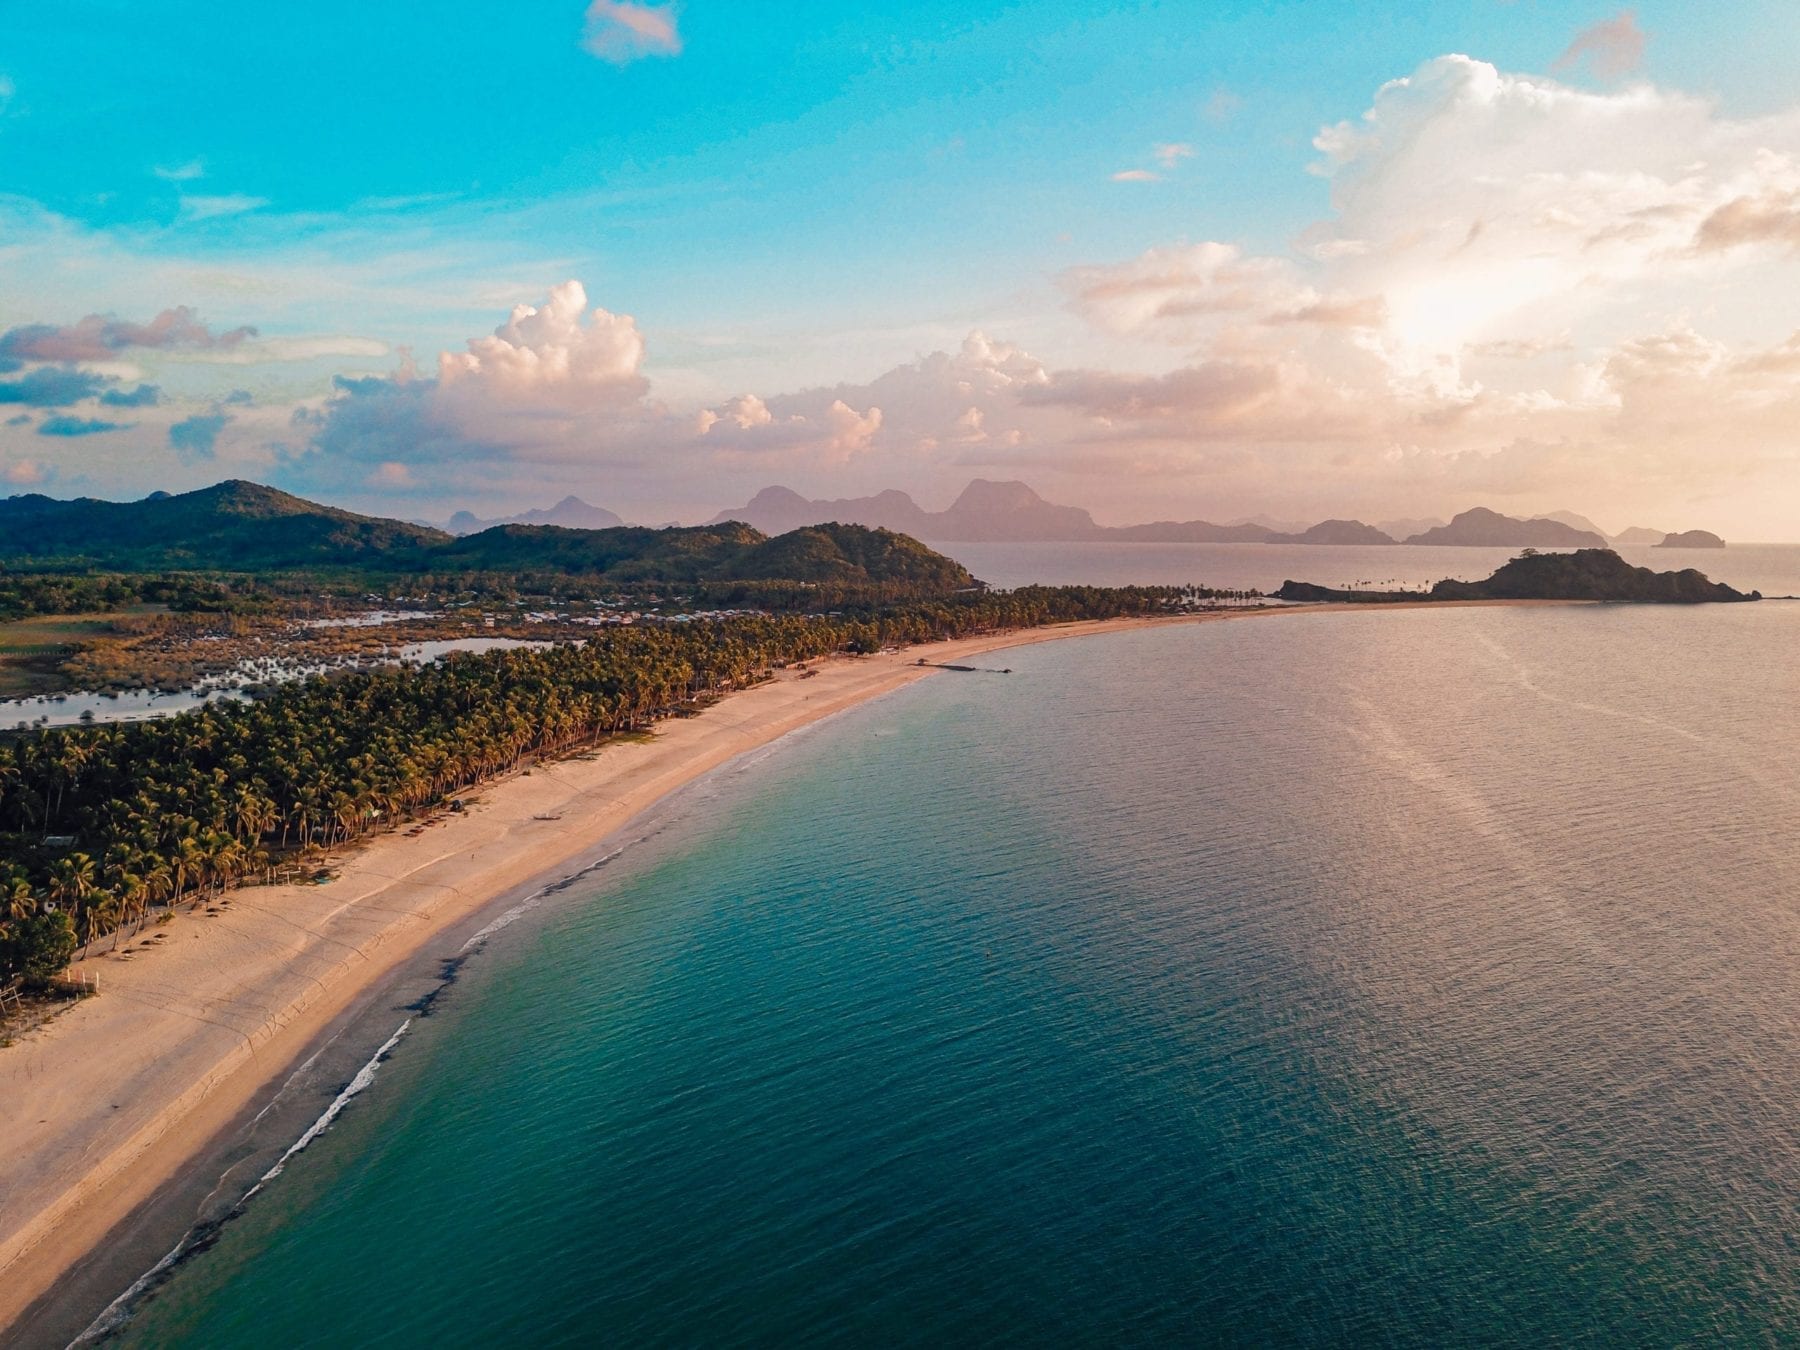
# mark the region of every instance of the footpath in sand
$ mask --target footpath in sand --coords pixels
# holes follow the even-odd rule
[[[229,907],[212,916],[179,915],[156,946],[135,947],[128,960],[100,953],[76,968],[100,975],[101,991],[0,1052],[0,1327],[5,1327],[285,1071],[340,1012],[439,933],[496,898],[577,858],[667,794],[745,751],[934,672],[916,661],[953,662],[994,649],[1183,620],[1131,619],[1029,630],[815,663],[816,677],[780,671],[776,680],[729,696],[697,717],[659,722],[651,739],[614,742],[592,756],[537,763],[531,772],[469,790],[479,801],[419,833],[382,835],[344,855],[337,876],[329,884],[245,888],[229,893]]]

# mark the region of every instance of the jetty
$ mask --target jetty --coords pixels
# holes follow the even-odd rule
[[[951,663],[931,662],[923,658],[918,658],[916,666],[955,671],[978,673],[1012,674],[1011,668],[998,669]]]

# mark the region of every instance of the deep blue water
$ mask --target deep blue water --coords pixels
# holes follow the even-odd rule
[[[1793,1341],[1800,1333],[1800,860],[1796,856],[1800,606],[1459,610],[1260,619],[1039,646],[1008,653],[1012,676],[943,675],[813,730],[688,797],[671,826],[501,935],[382,1067],[373,1086],[130,1325],[131,1344],[233,1346],[1179,1344],[1647,1344]]]

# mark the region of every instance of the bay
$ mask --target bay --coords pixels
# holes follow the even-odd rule
[[[1399,1344],[1776,1342],[1800,1337],[1800,998],[1800,860],[1796,856],[1800,606],[1494,608],[1270,617],[1036,646],[1007,653],[1011,676],[942,675],[792,739],[682,800],[661,831],[498,936],[338,1121],[126,1327],[135,1345]]]

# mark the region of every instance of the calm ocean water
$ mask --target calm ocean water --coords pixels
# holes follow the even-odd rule
[[[1417,587],[1448,578],[1475,580],[1485,578],[1519,550],[1457,547],[1106,543],[947,544],[940,547],[989,584],[1007,589],[1027,584],[1199,584],[1225,589],[1275,590],[1287,578],[1331,586]],[[1766,595],[1800,595],[1800,544],[1733,544],[1722,550],[1673,550],[1644,546],[1621,546],[1616,550],[1627,562],[1659,571],[1693,568],[1744,591],[1760,590]]]
[[[1468,609],[1259,619],[1011,651],[1012,676],[941,676],[808,732],[684,799],[669,827],[506,930],[400,1043],[364,1094],[128,1326],[130,1345],[205,1347],[814,1344],[1790,1344],[1800,1336],[1800,782],[1800,604],[1693,608]]]

